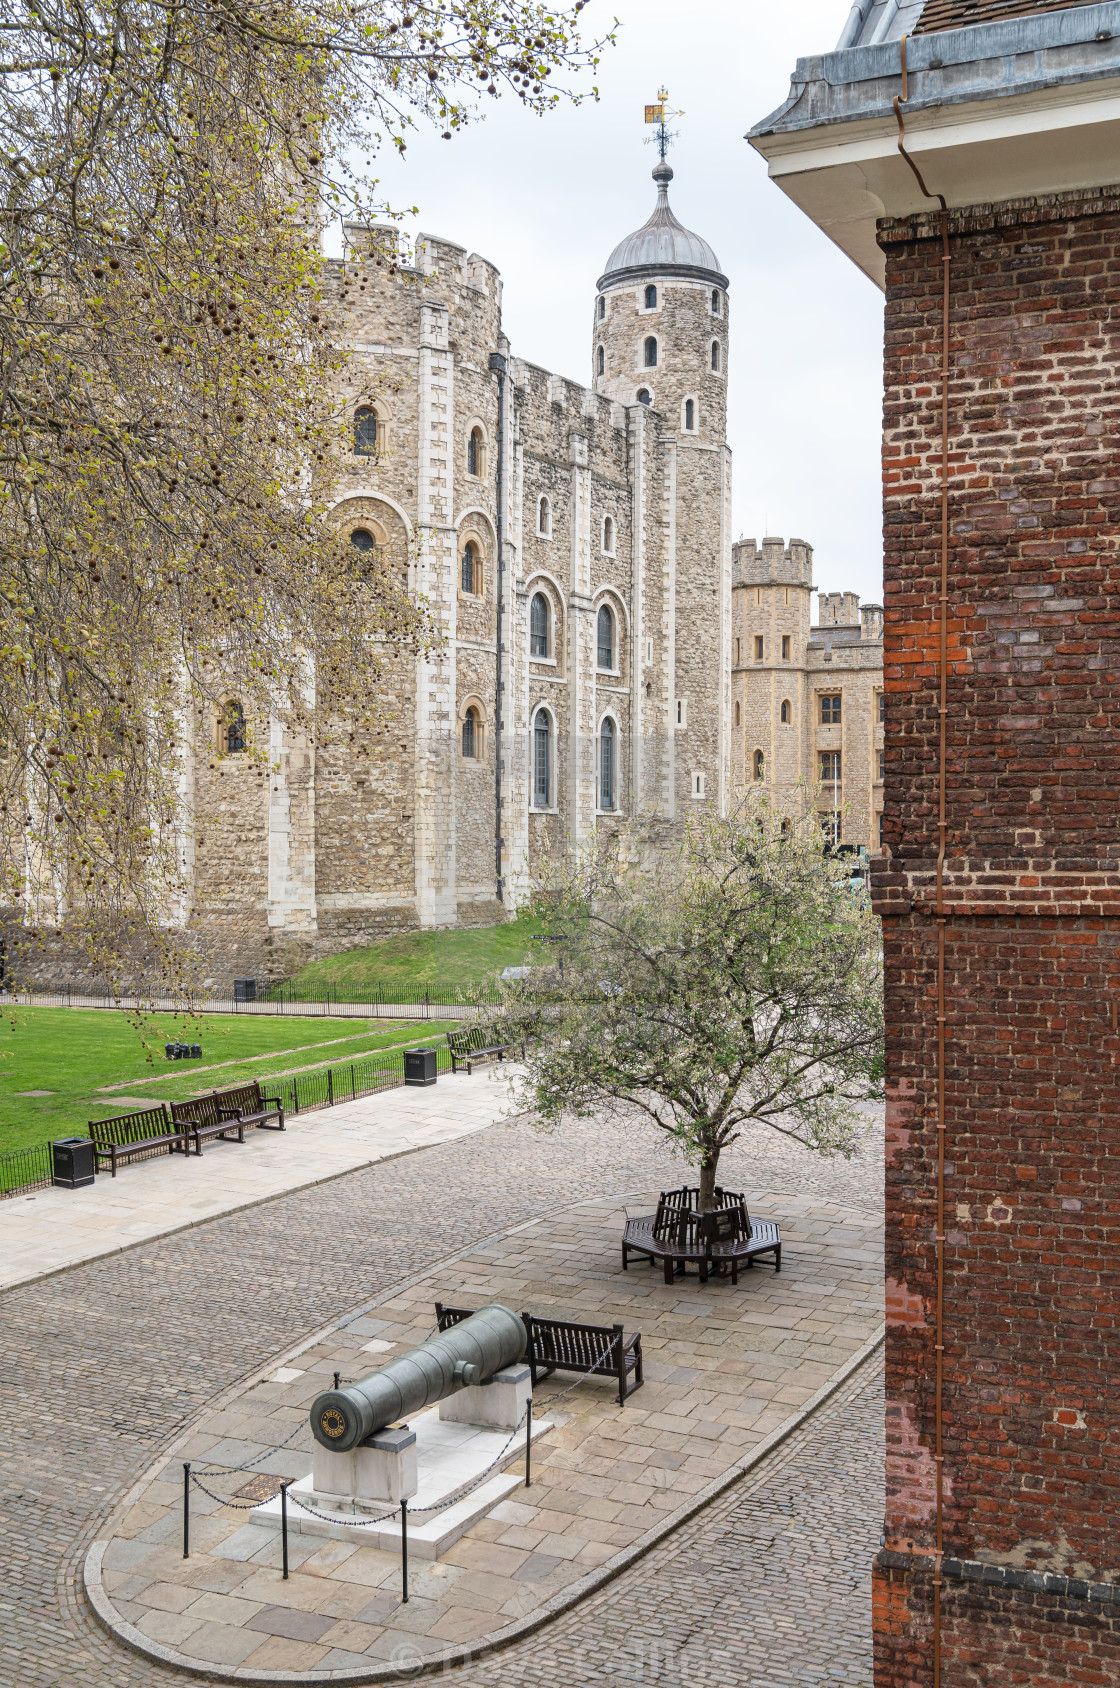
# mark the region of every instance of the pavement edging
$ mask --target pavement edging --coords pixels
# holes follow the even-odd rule
[[[856,1351],[792,1416],[739,1461],[667,1515],[641,1537],[528,1615],[473,1643],[423,1658],[411,1654],[408,1663],[384,1663],[326,1671],[269,1671],[217,1665],[190,1658],[147,1637],[119,1615],[102,1585],[102,1562],[109,1540],[93,1541],[83,1561],[84,1586],[94,1615],[109,1634],[130,1650],[189,1675],[232,1684],[278,1685],[285,1684],[337,1684],[344,1688],[414,1679],[469,1663],[495,1653],[531,1635],[608,1584],[753,1470],[803,1425],[878,1351],[885,1341],[885,1325]],[[408,1640],[402,1636],[402,1654]]]

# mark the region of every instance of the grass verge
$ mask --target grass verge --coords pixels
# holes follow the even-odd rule
[[[416,931],[388,937],[368,946],[311,962],[294,975],[295,984],[322,987],[367,987],[373,984],[460,987],[496,978],[504,968],[548,960],[542,945],[534,945],[532,939],[540,923],[519,919],[498,926],[440,931]]]

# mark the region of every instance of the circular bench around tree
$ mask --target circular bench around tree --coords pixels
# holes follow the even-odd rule
[[[737,1284],[740,1263],[752,1268],[756,1257],[773,1253],[776,1273],[781,1270],[781,1241],[779,1227],[775,1222],[750,1220],[744,1194],[715,1189],[715,1207],[703,1213],[698,1210],[699,1189],[685,1188],[661,1193],[656,1214],[627,1219],[622,1244],[622,1270],[627,1270],[631,1254],[663,1265],[665,1283],[671,1286],[676,1276],[684,1276],[689,1263],[698,1265],[701,1284],[714,1271],[721,1274],[730,1267],[732,1283]]]

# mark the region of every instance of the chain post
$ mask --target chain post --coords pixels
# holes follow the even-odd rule
[[[531,1396],[527,1403],[526,1416],[525,1487],[531,1486],[531,1452],[533,1405]]]
[[[401,1498],[401,1519],[402,1541],[401,1559],[402,1571],[402,1604],[407,1604],[409,1600],[408,1587],[408,1556],[407,1533],[407,1499]]]
[[[183,1559],[189,1558],[189,1525],[190,1521],[189,1508],[190,1475],[191,1469],[190,1462],[183,1462]]]
[[[287,1493],[291,1480],[284,1480],[281,1485],[282,1560],[282,1580],[288,1580],[289,1576],[288,1545],[288,1526]]]

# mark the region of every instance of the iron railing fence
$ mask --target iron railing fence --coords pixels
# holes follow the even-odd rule
[[[35,1006],[205,1014],[225,1013],[269,1016],[406,1019],[419,1020],[468,1018],[477,1002],[485,1007],[501,1000],[497,983],[485,986],[468,1000],[466,991],[453,986],[374,985],[365,987],[293,987],[286,982],[269,988],[255,999],[208,994],[190,998],[154,990],[116,993],[90,986],[65,984],[9,988],[0,993],[0,1001]]]
[[[0,1200],[20,1195],[51,1186],[53,1177],[53,1160],[50,1142],[34,1145],[0,1154]]]
[[[301,1115],[404,1085],[405,1072],[404,1051],[395,1051],[351,1062],[343,1062],[305,1073],[278,1078],[261,1075],[257,1081],[263,1093],[279,1097],[287,1114]],[[0,1200],[50,1186],[53,1178],[52,1150],[49,1142],[0,1155]],[[437,1074],[451,1072],[450,1050],[444,1038],[436,1047]],[[146,1159],[164,1151],[154,1151],[135,1159]],[[81,1135],[89,1128],[83,1121]]]

